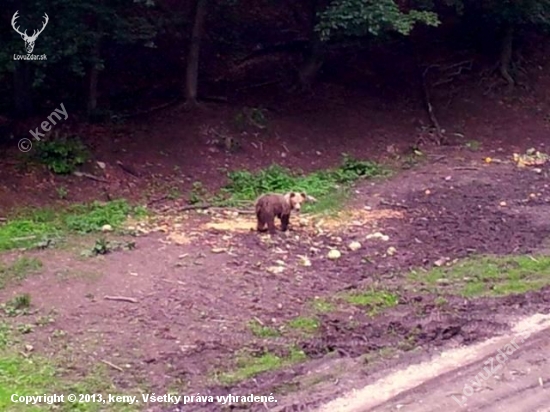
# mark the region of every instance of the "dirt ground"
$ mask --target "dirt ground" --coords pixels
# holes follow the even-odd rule
[[[512,154],[533,147],[543,151],[550,144],[547,115],[550,104],[541,84],[535,92],[506,99],[478,100],[465,90],[439,119],[455,135],[452,146],[422,149],[429,155],[426,163],[389,179],[358,184],[346,220],[318,222],[322,231],[299,225],[297,216],[289,233],[269,240],[249,230],[255,225],[249,214],[231,220],[229,228],[215,216],[195,213],[160,217],[156,224],[164,229],[135,239],[137,249],[90,259],[78,257],[79,245],[64,249],[31,252],[45,264],[42,272],[0,292],[0,302],[30,291],[36,318],[54,312],[54,321],[25,336],[36,352],[65,358],[70,372],[83,377],[90,366],[104,360],[117,367],[109,371],[121,391],[142,386],[159,393],[171,389],[181,394],[274,394],[278,400],[276,406],[257,404],[244,410],[296,411],[312,409],[350,390],[375,381],[390,368],[426,359],[434,352],[476,342],[508,330],[512,321],[521,315],[549,312],[550,288],[501,298],[466,299],[452,296],[443,304],[435,293],[410,286],[404,275],[413,268],[431,268],[436,261],[480,254],[528,254],[547,249],[550,232],[550,198],[547,165],[537,173],[531,168],[518,169],[510,160]],[[291,101],[271,113],[270,128],[261,136],[245,135],[243,151],[232,156],[205,145],[204,124],[222,128],[235,113],[209,107],[192,116],[176,109],[126,128],[111,130],[116,140],[100,126],[82,128],[81,135],[94,140],[95,159],[106,163],[104,183],[73,177],[60,178],[28,169],[18,172],[15,157],[5,158],[0,169],[0,203],[2,212],[19,205],[37,206],[120,196],[173,206],[165,193],[172,186],[186,194],[195,180],[212,190],[223,184],[225,177],[218,167],[255,169],[273,162],[307,171],[337,165],[341,152],[331,147],[331,137],[345,130],[345,150],[356,157],[383,160],[393,157],[386,148],[391,142],[401,151],[415,142],[424,111],[398,102],[367,102],[359,93],[329,88],[307,102]],[[243,348],[256,355],[267,351],[285,358],[293,347],[302,350],[309,360],[270,371],[235,384],[214,383],[213,376],[235,368],[235,357]],[[399,304],[373,317],[356,307],[342,305],[325,314],[312,310],[314,300],[373,285],[382,285],[399,295]],[[249,323],[255,321],[266,327],[279,328],[296,317],[315,314],[320,320],[319,330],[312,334],[290,333],[275,339],[253,335]],[[165,407],[169,410],[228,410],[226,405],[196,404]],[[117,159],[137,170],[139,177],[131,176],[116,164]],[[339,260],[326,259],[330,247],[343,252]],[[56,199],[56,187],[67,186],[68,198]],[[379,231],[390,237],[387,242],[366,236]],[[134,298],[135,302],[104,299],[114,295]],[[468,140],[480,143],[480,151],[465,147]],[[354,240],[363,245],[355,252],[347,247]],[[505,162],[483,162],[487,155]],[[19,254],[15,252],[2,256],[7,262]],[[51,338],[60,328],[66,333]]]
[[[475,342],[507,330],[512,319],[523,314],[549,311],[550,288],[515,296],[469,300],[454,297],[444,304],[436,304],[437,295],[407,287],[403,274],[413,267],[431,267],[440,257],[459,258],[475,253],[532,253],[542,246],[550,233],[550,207],[546,171],[539,173],[507,164],[475,162],[475,167],[450,158],[450,153],[440,160],[387,181],[359,185],[354,203],[358,211],[347,226],[330,227],[320,235],[295,224],[291,232],[268,241],[249,230],[255,222],[231,232],[199,228],[212,220],[201,215],[167,234],[159,233],[137,238],[137,251],[118,252],[98,259],[79,260],[68,250],[34,252],[44,263],[44,272],[0,293],[2,302],[19,292],[32,291],[33,305],[40,310],[36,316],[55,310],[55,322],[30,334],[28,340],[39,353],[61,354],[69,348],[79,348],[72,367],[81,373],[100,358],[125,367],[123,372],[112,371],[119,388],[134,388],[137,382],[146,382],[156,391],[179,385],[180,392],[219,395],[231,393],[278,393],[277,410],[297,410],[298,405],[312,407],[374,379],[394,362],[410,362],[428,355],[431,351]],[[247,325],[253,318],[274,328],[308,311],[307,301],[378,282],[399,293],[399,305],[371,319],[364,311],[345,308],[321,315],[320,331],[315,335],[276,339],[254,337]],[[233,355],[243,348],[259,352],[266,349],[284,356],[291,343],[302,349],[312,361],[260,375],[236,385],[213,386],[207,376],[232,367]],[[402,357],[367,364],[360,356],[399,346],[414,333],[414,348],[400,350]],[[338,247],[344,254],[337,262],[325,259],[329,247]],[[221,405],[193,405],[181,410],[223,410]],[[106,295],[133,297],[138,303],[104,300]],[[389,242],[365,238],[377,230],[389,236]],[[351,240],[360,240],[364,248],[354,252],[345,249]],[[283,272],[269,271],[278,260],[285,260]],[[310,257],[311,267],[300,266],[299,255]],[[67,334],[52,341],[51,333],[60,328]],[[394,255],[386,254],[389,245],[397,249]]]

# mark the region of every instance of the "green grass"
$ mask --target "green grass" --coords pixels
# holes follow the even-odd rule
[[[334,304],[330,302],[325,299],[313,299],[315,300],[311,301],[311,306],[316,312],[321,313],[328,313],[332,312],[337,308]]]
[[[475,140],[469,140],[469,141],[465,143],[465,146],[470,149],[474,151],[478,151],[480,149],[481,145],[481,144],[479,141]]]
[[[75,379],[64,376],[64,372],[55,359],[29,354],[25,358],[17,347],[18,343],[8,325],[0,322],[0,410],[12,412],[26,412],[50,410],[55,410],[61,412],[77,411],[86,412],[98,412],[102,410],[107,410],[115,412],[125,412],[138,411],[137,407],[124,404],[72,403],[67,401],[54,405],[49,405],[43,402],[35,405],[20,403],[11,402],[12,393],[21,396],[33,396],[54,394],[92,394],[96,393],[105,394],[128,394],[129,390],[122,393],[112,384],[103,366],[88,372],[84,378]]]
[[[519,294],[538,289],[550,284],[550,256],[509,256],[503,257],[483,256],[464,260],[449,267],[438,267],[424,273],[420,272],[411,272],[408,278],[416,282],[420,282],[435,289],[441,290],[441,288],[447,287],[465,297],[488,296],[502,296],[512,294]]]
[[[320,323],[318,319],[307,317],[296,317],[287,323],[287,326],[292,329],[297,330],[307,334],[312,334],[316,332],[320,326]]]
[[[24,279],[29,275],[38,271],[42,268],[42,262],[36,258],[20,257],[14,262],[10,265],[5,265],[0,263],[0,288],[3,288],[8,282],[15,281],[20,281]]]
[[[258,337],[265,338],[279,337],[281,334],[277,329],[260,324],[258,321],[254,320],[254,321],[249,322],[248,326],[251,331],[254,335]]]
[[[342,295],[343,300],[352,305],[356,306],[369,307],[369,315],[373,316],[377,314],[382,310],[396,306],[399,302],[399,296],[396,294],[389,291],[370,288],[369,290],[352,292]]]
[[[94,202],[90,204],[81,204],[73,205],[63,210],[57,210],[50,208],[34,210],[23,210],[11,217],[6,224],[0,226],[0,252],[16,248],[26,248],[36,246],[45,240],[59,238],[70,233],[83,234],[100,231],[103,225],[109,224],[115,229],[119,228],[124,222],[128,215],[142,216],[146,213],[143,208],[132,207],[124,200],[118,200],[106,203]]]
[[[248,201],[252,201],[258,196],[264,193],[273,192],[283,193],[289,191],[303,191],[316,198],[318,202],[304,205],[305,209],[311,211],[337,210],[348,197],[350,185],[359,179],[388,175],[389,171],[374,162],[357,160],[345,155],[341,166],[335,169],[318,171],[310,174],[305,174],[298,171],[294,172],[278,165],[273,165],[256,173],[252,173],[248,171],[236,171],[228,173],[229,182],[222,190],[215,202],[221,204],[230,205],[241,204]]]
[[[227,385],[236,383],[253,377],[261,373],[277,370],[282,368],[305,360],[306,356],[303,351],[292,348],[286,357],[281,357],[269,352],[264,353],[256,357],[249,355],[241,355],[237,360],[236,367],[233,371],[220,374],[217,377],[220,382]]]

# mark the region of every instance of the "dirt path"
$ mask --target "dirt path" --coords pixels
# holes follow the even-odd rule
[[[544,412],[549,410],[550,394],[548,381],[550,377],[550,364],[547,358],[547,354],[550,347],[550,316],[534,316],[524,320],[509,333],[473,346],[445,352],[430,362],[415,365],[390,375],[373,385],[366,387],[347,397],[332,402],[319,409],[319,412],[387,412],[399,410],[414,412],[433,412],[442,410],[455,411],[481,411],[485,412],[508,411]]]

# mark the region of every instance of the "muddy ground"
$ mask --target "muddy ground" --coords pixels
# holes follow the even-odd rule
[[[550,231],[550,197],[546,167],[538,174],[530,168],[520,169],[510,162],[486,164],[478,154],[469,163],[456,155],[456,149],[446,149],[431,158],[429,164],[388,179],[360,183],[348,210],[354,214],[347,224],[327,225],[321,234],[298,224],[299,217],[294,218],[292,230],[270,240],[249,230],[254,224],[251,216],[244,216],[245,222],[232,231],[202,227],[214,218],[193,212],[176,224],[167,216],[164,231],[136,238],[136,250],[116,252],[99,258],[78,258],[79,247],[32,253],[44,262],[44,272],[0,292],[1,302],[19,293],[31,292],[35,319],[51,312],[54,320],[24,337],[38,352],[64,357],[71,374],[78,376],[102,360],[116,366],[110,374],[122,392],[144,386],[161,394],[169,389],[182,394],[275,394],[278,404],[245,406],[243,410],[309,410],[351,389],[372,382],[392,367],[426,358],[435,351],[475,342],[507,330],[511,321],[524,313],[549,312],[550,288],[521,295],[470,300],[449,295],[444,303],[437,299],[447,291],[443,286],[436,292],[411,284],[405,276],[411,268],[430,268],[441,258],[455,259],[477,254],[529,254],[545,248]],[[399,305],[372,316],[358,306],[338,304],[328,313],[315,312],[311,303],[317,298],[332,299],[340,292],[372,286],[387,288],[399,296]],[[285,358],[294,350],[302,349],[308,360],[254,376],[241,382],[223,384],[215,377],[235,370],[236,355],[244,350],[256,357],[267,351]],[[288,329],[279,337],[254,336],[248,322],[255,321],[266,327],[280,328],[296,317],[315,316],[321,321],[317,331],[306,334]],[[228,410],[226,405],[194,403],[183,406],[166,406],[165,410]],[[339,248],[343,257],[334,261],[325,258],[329,248]],[[379,231],[389,236],[389,242],[365,238],[368,234]],[[136,302],[106,300],[104,296],[131,296]],[[355,252],[346,247],[356,239],[363,247]],[[307,256],[312,266],[302,266],[300,256]]]

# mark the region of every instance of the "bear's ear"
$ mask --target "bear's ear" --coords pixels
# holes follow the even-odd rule
[[[304,201],[305,200],[307,199],[307,194],[304,192],[303,192],[300,194]]]
[[[291,199],[295,197],[296,195],[296,193],[295,192],[291,192],[290,191],[289,196]]]

